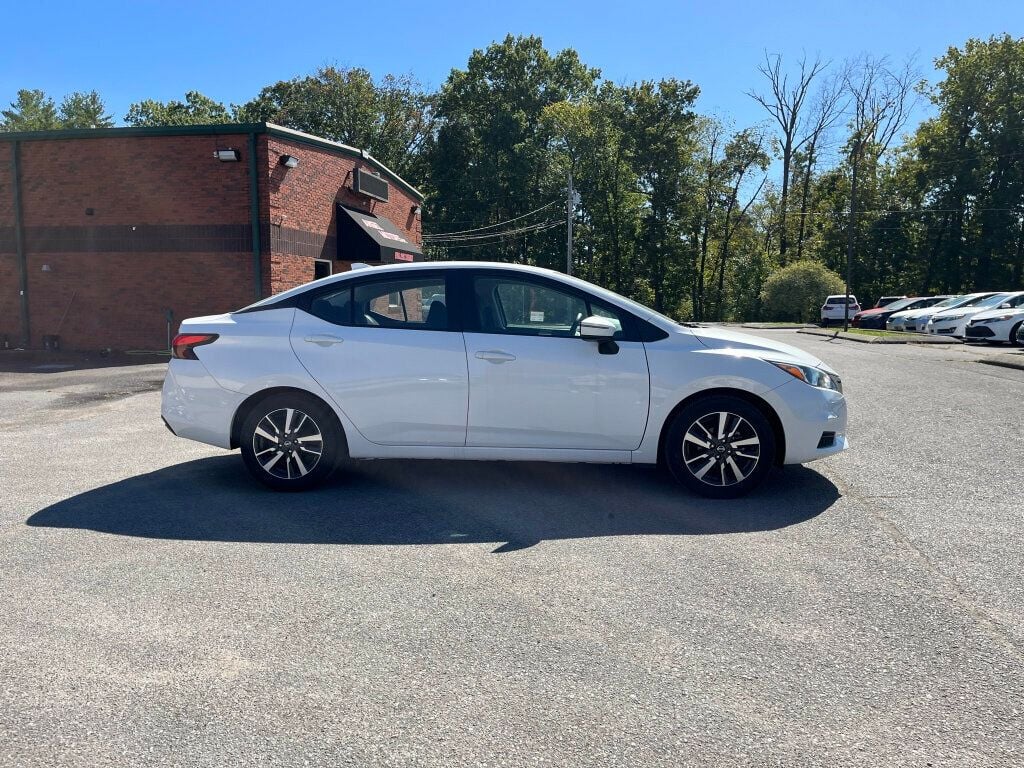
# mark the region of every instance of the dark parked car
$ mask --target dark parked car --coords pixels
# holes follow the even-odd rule
[[[865,329],[885,329],[887,319],[896,312],[914,309],[926,308],[935,304],[947,297],[942,295],[933,297],[917,297],[905,298],[883,307],[865,310],[853,316],[852,326]]]
[[[897,301],[908,298],[904,295],[897,296],[884,296],[880,298],[874,306],[874,308],[880,308],[885,307]]]

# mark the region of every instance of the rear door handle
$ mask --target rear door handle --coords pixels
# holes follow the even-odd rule
[[[499,364],[516,360],[516,356],[512,354],[496,350],[485,350],[474,353],[477,359],[485,360],[492,363]]]
[[[304,337],[304,342],[316,344],[320,346],[326,347],[336,344],[343,343],[344,339],[339,337],[327,334],[317,334]]]

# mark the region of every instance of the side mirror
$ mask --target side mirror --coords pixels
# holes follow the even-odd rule
[[[608,319],[598,316],[590,316],[580,321],[580,338],[589,341],[604,341],[611,340],[618,330],[615,323]]]

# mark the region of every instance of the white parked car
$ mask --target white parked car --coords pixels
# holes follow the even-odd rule
[[[839,322],[843,322],[846,316],[846,312],[844,308],[844,304],[849,303],[848,317],[851,321],[855,314],[861,311],[861,307],[855,295],[831,295],[826,298],[825,303],[821,306],[820,317],[822,326],[827,326],[831,323]]]
[[[972,306],[995,294],[992,292],[959,295],[947,298],[940,302],[929,307],[907,310],[893,314],[886,322],[886,330],[891,330],[924,333],[928,320],[940,311],[957,308],[963,306]]]
[[[982,312],[994,308],[1015,294],[1005,292],[993,294],[982,300],[970,305],[964,305],[956,308],[943,310],[932,315],[926,324],[925,333],[939,335],[948,335],[958,338],[964,338],[967,324],[975,316]]]
[[[364,268],[314,281],[232,313],[184,320],[163,387],[162,417],[174,434],[228,449],[239,448],[251,474],[274,489],[305,489],[325,479],[343,459],[470,459],[653,464],[662,460],[681,483],[710,497],[734,497],[754,488],[775,464],[805,463],[846,449],[847,408],[839,376],[821,360],[790,346],[726,330],[685,326],[612,292],[562,274],[525,266],[452,262]],[[424,313],[423,297],[433,298]]]
[[[966,340],[981,340],[994,343],[1001,342],[1017,343],[1018,332],[1024,324],[1024,292],[1019,292],[1012,295],[995,308],[979,313],[972,318],[966,327],[965,336]]]

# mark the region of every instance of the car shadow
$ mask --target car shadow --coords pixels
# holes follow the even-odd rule
[[[430,461],[361,461],[338,473],[322,487],[302,493],[276,493],[263,488],[246,474],[237,455],[199,459],[134,477],[76,495],[37,512],[26,521],[29,526],[84,529],[119,535],[164,539],[233,542],[385,545],[498,542],[497,553],[526,548],[545,540],[628,535],[704,535],[773,530],[808,521],[830,507],[841,494],[823,475],[802,466],[776,470],[753,495],[738,500],[716,501],[700,498],[680,488],[655,467],[532,463]]]

